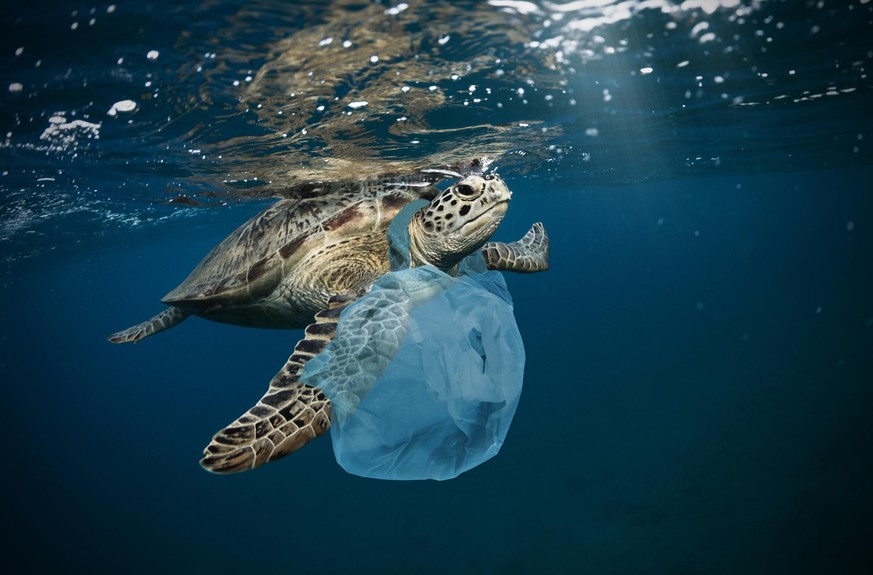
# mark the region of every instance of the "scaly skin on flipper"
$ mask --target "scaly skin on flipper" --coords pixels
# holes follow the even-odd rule
[[[542,223],[537,221],[521,239],[511,243],[489,242],[483,246],[482,251],[488,269],[511,271],[521,273],[531,273],[549,270],[549,260],[550,246],[548,236]]]
[[[106,339],[112,343],[131,343],[136,342],[156,333],[170,328],[180,323],[189,316],[189,313],[174,307],[170,307],[150,319],[131,327],[113,334]]]
[[[330,310],[317,314],[317,322],[306,329],[305,339],[300,341],[285,366],[273,380],[268,391],[259,403],[236,421],[214,436],[200,464],[208,470],[220,473],[231,473],[249,470],[287,455],[329,429],[332,420],[341,422],[354,412],[362,398],[371,390],[400,347],[406,334],[411,308],[427,300],[448,287],[448,276],[434,276],[432,284],[402,288],[402,281],[393,279],[382,284],[383,289],[369,294],[368,306],[350,306],[356,296],[332,297]],[[299,381],[304,366],[313,356],[323,352],[332,340],[328,370],[320,366],[308,374],[307,385]],[[342,311],[344,336],[335,340],[338,318]],[[327,399],[321,388],[330,392],[332,400]]]
[[[214,435],[200,462],[202,467],[216,473],[233,473],[249,470],[287,455],[328,430],[330,426],[330,401],[320,389],[300,383],[300,376],[306,362],[323,350],[335,335],[340,312],[355,298],[351,296],[337,296],[331,299],[328,309],[315,315],[315,322],[306,328],[304,339],[300,340],[285,365],[271,380],[268,390],[258,403],[235,421]]]

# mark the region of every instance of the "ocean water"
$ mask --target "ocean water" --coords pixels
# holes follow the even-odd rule
[[[23,572],[158,573],[514,574],[519,573],[867,573],[873,565],[871,411],[873,402],[873,1],[658,0],[433,2],[212,2],[10,2],[0,10],[0,395],[2,399],[4,558]],[[341,471],[324,437],[279,462],[236,476],[212,476],[196,464],[211,435],[255,402],[301,333],[232,327],[195,318],[134,346],[112,346],[104,338],[163,309],[158,299],[179,283],[206,252],[273,198],[301,193],[308,182],[448,166],[487,155],[515,194],[497,239],[512,240],[541,220],[551,235],[551,270],[540,275],[506,275],[527,356],[523,395],[505,444],[497,457],[451,481],[396,482],[362,479]]]

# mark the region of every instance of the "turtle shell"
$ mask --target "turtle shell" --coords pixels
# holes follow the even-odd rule
[[[296,265],[309,254],[312,247],[333,240],[339,241],[382,225],[386,228],[393,217],[407,204],[417,199],[433,199],[440,191],[432,185],[409,185],[364,182],[344,185],[325,194],[313,192],[308,196],[280,200],[239,227],[208,253],[181,284],[161,299],[165,303],[197,312],[218,306],[224,307],[248,304],[268,295],[276,289],[283,277],[293,274]]]

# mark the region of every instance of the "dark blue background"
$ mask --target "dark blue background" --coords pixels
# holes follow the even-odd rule
[[[4,442],[1,550],[7,564],[24,572],[437,574],[608,573],[868,573],[873,562],[873,432],[873,186],[870,3],[769,3],[738,20],[723,10],[709,18],[719,40],[704,45],[687,33],[701,15],[683,17],[652,10],[600,30],[609,45],[626,36],[628,50],[564,71],[571,90],[549,104],[528,86],[529,106],[510,99],[498,112],[488,101],[478,113],[497,123],[529,118],[563,130],[556,149],[504,157],[497,164],[515,195],[497,239],[513,240],[541,219],[552,237],[551,271],[541,275],[506,275],[527,354],[524,393],[500,455],[452,481],[389,483],[346,475],[336,464],[327,438],[255,472],[222,478],[205,472],[196,463],[211,434],[255,402],[301,333],[244,329],[196,319],[134,346],[111,346],[104,337],[161,310],[160,297],[179,283],[206,252],[267,202],[229,195],[221,180],[240,171],[236,155],[201,162],[188,149],[212,150],[238,136],[240,156],[261,127],[237,108],[231,81],[264,60],[229,61],[229,54],[256,53],[309,22],[282,2],[254,0],[241,9],[231,2],[119,4],[111,17],[101,3],[89,28],[90,6],[14,2],[0,20],[0,254],[0,436]],[[47,151],[39,138],[53,112],[102,122],[100,141],[78,141],[76,150]],[[108,106],[127,97],[139,102],[131,121],[106,119]],[[219,52],[207,77],[193,72],[205,52]],[[166,202],[181,194],[213,207],[192,208]],[[149,77],[161,88],[157,97],[142,84]],[[675,17],[681,24],[673,36],[664,25]],[[12,81],[25,84],[20,95],[6,90]],[[158,61],[145,61],[149,49],[161,49]],[[825,97],[829,86],[850,90]]]

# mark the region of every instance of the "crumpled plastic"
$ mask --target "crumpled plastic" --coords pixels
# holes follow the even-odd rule
[[[496,455],[505,439],[521,395],[525,357],[522,340],[514,318],[512,302],[501,273],[486,270],[478,252],[460,264],[457,278],[430,266],[394,271],[377,279],[369,293],[342,311],[336,337],[325,350],[306,364],[301,381],[322,389],[331,401],[331,434],[336,460],[347,472],[364,477],[399,480],[451,479]],[[396,253],[402,254],[404,224],[400,231],[393,227],[390,237]]]

